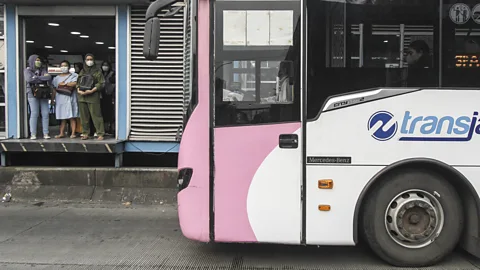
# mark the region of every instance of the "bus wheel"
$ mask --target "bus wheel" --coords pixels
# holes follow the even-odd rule
[[[435,264],[451,253],[459,241],[463,227],[463,214],[461,201],[454,187],[440,175],[428,171],[418,170],[405,170],[390,175],[386,178],[369,193],[363,209],[362,221],[364,238],[372,250],[381,258],[392,265],[407,267],[421,267]]]

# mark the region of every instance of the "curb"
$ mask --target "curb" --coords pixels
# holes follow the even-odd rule
[[[177,170],[173,168],[76,168],[68,167],[64,168],[44,167],[37,168],[31,167],[5,167],[0,169],[0,191],[3,192],[8,185],[11,189],[12,201],[51,200],[84,201],[83,200],[113,202],[129,202],[141,204],[176,203],[176,194]]]

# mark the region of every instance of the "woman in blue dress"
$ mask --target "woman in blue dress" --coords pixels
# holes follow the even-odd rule
[[[65,131],[66,121],[70,119],[70,125],[72,130],[70,138],[75,138],[76,120],[79,116],[78,104],[76,90],[71,95],[67,95],[56,92],[55,96],[56,112],[56,119],[61,121],[60,130],[60,134],[54,137],[57,138],[65,138]],[[76,73],[70,73],[70,63],[64,59],[60,65],[62,73],[55,77],[52,83],[55,89],[60,85],[67,85],[71,87],[75,88],[77,82],[78,74]]]

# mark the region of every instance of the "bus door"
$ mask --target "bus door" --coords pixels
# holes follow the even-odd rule
[[[299,244],[302,226],[301,205],[302,153],[300,75],[300,1],[256,1],[254,6],[251,2],[218,0],[215,4],[215,54],[214,67],[215,84],[214,149],[214,238],[217,242],[243,241]]]

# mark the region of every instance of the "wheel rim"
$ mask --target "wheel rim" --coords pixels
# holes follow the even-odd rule
[[[414,190],[408,190],[400,193],[388,204],[385,214],[385,223],[386,229],[391,239],[401,246],[408,248],[422,248],[432,243],[438,236],[442,230],[444,223],[444,212],[440,203],[436,197],[428,192],[416,189]],[[434,194],[439,196],[435,191]]]

